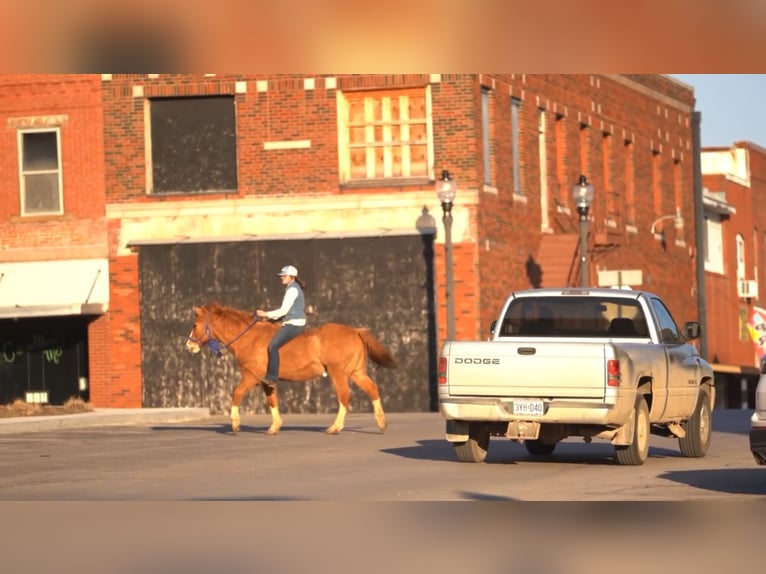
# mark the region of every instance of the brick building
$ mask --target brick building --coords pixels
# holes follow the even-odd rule
[[[766,150],[750,142],[736,142],[729,148],[702,148],[701,158],[705,220],[705,305],[708,328],[708,354],[716,375],[717,395],[721,406],[732,408],[754,408],[754,394],[759,375],[758,364],[764,350],[763,342],[758,343],[766,330],[763,326],[766,277],[766,208],[759,199],[766,191]]]
[[[413,75],[263,76],[108,76],[103,78],[112,300],[110,347],[120,350],[120,369],[115,363],[102,400],[124,395],[132,405],[208,404],[224,411],[235,375],[229,362],[186,357],[179,351],[191,319],[191,305],[215,298],[241,308],[275,305],[281,294],[272,274],[289,260],[315,288],[307,293],[315,322],[337,320],[370,326],[403,362],[397,373],[380,372],[379,381],[391,409],[433,409],[434,356],[445,335],[443,235],[433,181],[446,169],[458,183],[453,230],[457,338],[483,338],[509,289],[578,283],[576,214],[569,191],[583,173],[597,190],[590,214],[589,256],[595,284],[599,271],[640,270],[641,285],[664,296],[679,320],[696,318],[692,125],[693,93],[688,86],[661,76]],[[281,399],[291,410],[334,409],[334,400],[315,384]],[[421,215],[434,217],[424,230],[416,225]]]
[[[72,396],[89,397],[88,379],[95,374],[100,382],[108,365],[108,351],[100,326],[109,303],[109,276],[104,178],[104,134],[100,77],[91,75],[0,75],[0,255],[0,404],[17,398],[60,403]]]
[[[276,306],[282,293],[273,273],[286,263],[294,263],[308,283],[309,323],[336,321],[368,326],[394,353],[402,366],[376,374],[388,410],[424,410],[435,407],[435,357],[446,334],[444,235],[434,181],[447,169],[457,183],[452,230],[457,338],[485,338],[497,311],[510,289],[579,284],[577,217],[570,190],[583,173],[596,189],[589,213],[588,260],[591,283],[613,285],[616,278],[663,295],[678,321],[697,319],[693,121],[693,89],[660,75],[556,75],[414,74],[310,76],[284,75],[101,75],[104,173],[110,278],[109,310],[91,325],[91,346],[107,351],[105,361],[90,360],[90,399],[98,406],[210,406],[215,413],[225,411],[237,374],[231,359],[189,355],[182,348],[192,322],[192,306],[214,300],[245,309]],[[282,404],[287,411],[322,412],[336,409],[335,398],[320,380],[279,390]],[[253,396],[242,410],[263,408],[260,396]],[[352,408],[367,409],[368,405],[352,396]]]

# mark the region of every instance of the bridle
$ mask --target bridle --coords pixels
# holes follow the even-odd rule
[[[259,321],[259,317],[254,317],[252,321],[237,335],[227,343],[223,343],[212,336],[212,331],[209,324],[209,312],[206,312],[205,319],[205,325],[203,335],[197,338],[192,337],[191,334],[187,337],[187,341],[191,341],[201,347],[206,344],[212,353],[216,354],[216,356],[221,357],[224,351],[230,347],[234,343]],[[200,343],[204,337],[207,337],[207,342],[200,344]]]

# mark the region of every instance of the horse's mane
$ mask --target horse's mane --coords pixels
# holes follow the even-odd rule
[[[241,323],[250,323],[254,318],[252,313],[221,304],[220,302],[212,302],[203,307],[209,314],[210,318],[217,319],[228,324],[237,323],[238,326]]]

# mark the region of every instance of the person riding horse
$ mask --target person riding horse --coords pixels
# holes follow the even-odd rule
[[[261,382],[265,385],[272,387],[276,385],[279,379],[279,364],[280,358],[279,349],[305,330],[306,323],[305,304],[303,290],[306,286],[298,277],[298,271],[294,266],[288,265],[283,267],[278,275],[285,286],[285,291],[281,306],[277,309],[266,311],[260,308],[255,311],[257,317],[281,321],[281,328],[274,334],[267,348],[268,356],[268,365],[266,374]]]

